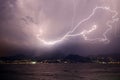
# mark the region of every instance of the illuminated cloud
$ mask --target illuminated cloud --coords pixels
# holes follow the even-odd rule
[[[119,42],[119,30],[120,32],[119,23],[119,19],[118,21],[120,10],[119,5],[120,1],[118,0],[67,0],[5,0],[1,0],[0,3],[0,11],[1,9],[0,16],[0,42],[3,43],[3,42],[19,48],[23,47],[31,49],[35,49],[39,50],[34,52],[39,53],[40,53],[44,52],[45,48],[48,50],[49,48],[56,49],[56,46],[59,47],[66,45],[73,45],[73,43],[77,43],[81,48],[81,46],[86,50],[87,45],[89,45],[94,42],[96,43],[91,45],[100,46],[97,44],[105,45],[103,46],[108,45],[107,47],[107,51],[109,52],[109,48],[114,48],[119,44],[115,41],[118,40]],[[100,49],[98,47],[96,50],[92,50],[92,49],[88,51],[94,52]],[[105,43],[111,41],[109,44],[105,44]],[[115,45],[111,47],[108,47],[110,45]],[[48,45],[52,45],[53,46],[48,46]]]

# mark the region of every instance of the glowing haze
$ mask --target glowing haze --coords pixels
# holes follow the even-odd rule
[[[0,29],[1,33],[0,35],[1,39],[0,40],[1,44],[5,45],[6,46],[1,46],[1,55],[3,55],[7,53],[5,48],[9,46],[14,46],[14,48],[7,49],[11,52],[15,50],[17,51],[21,50],[24,51],[22,52],[31,50],[38,55],[44,53],[53,52],[58,50],[58,52],[61,47],[60,51],[64,51],[61,53],[65,53],[88,54],[94,54],[101,53],[119,53],[118,48],[117,49],[119,42],[120,38],[119,33],[120,29],[119,25],[120,19],[119,21],[120,11],[119,0],[5,0],[7,1],[1,0],[0,3],[1,4],[0,8],[1,10],[0,15],[1,25]],[[73,48],[73,47],[77,48],[72,51],[69,49]],[[88,46],[92,48],[88,49]]]

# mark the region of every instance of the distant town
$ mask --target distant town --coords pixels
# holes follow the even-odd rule
[[[120,64],[120,57],[110,57],[106,56],[108,57],[102,56],[93,56],[85,57],[77,55],[68,55],[68,56],[61,58],[44,58],[38,57],[26,58],[26,56],[22,57],[19,56],[16,58],[12,56],[13,57],[1,57],[0,60],[0,64],[34,64],[49,63],[66,63],[64,64],[71,63],[91,63],[106,64]]]

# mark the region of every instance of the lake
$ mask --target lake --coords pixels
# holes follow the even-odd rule
[[[86,63],[70,64],[57,64],[53,63],[49,64],[50,63],[46,64],[42,64],[42,63],[40,64],[33,64],[35,65],[29,64],[24,65],[16,64],[6,64],[2,65],[1,63],[0,68],[0,80],[120,80],[120,65],[116,64],[102,64]]]

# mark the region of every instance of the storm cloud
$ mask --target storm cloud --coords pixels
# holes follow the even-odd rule
[[[113,10],[115,10],[119,13],[117,17],[119,18],[120,11],[119,0],[0,0],[0,54],[1,56],[5,55],[9,55],[19,53],[29,54],[30,53],[37,55],[52,53],[56,53],[58,52],[64,54],[71,54],[88,55],[97,54],[116,53],[120,53],[120,50],[118,49],[120,46],[119,39],[120,41],[120,20],[112,24],[112,30],[109,31],[107,35],[108,39],[110,39],[110,43],[107,44],[103,42],[93,42],[85,41],[82,37],[82,36],[75,37],[71,37],[60,43],[56,45],[50,46],[45,45],[39,40],[37,36],[40,36],[38,37],[47,41],[52,41],[57,40],[63,37],[67,32],[71,30],[81,21],[85,18],[86,18],[91,14],[93,9],[97,6],[105,6],[109,7]],[[88,25],[89,26],[93,23],[98,22],[102,22],[98,24],[102,26],[99,27],[99,31],[96,31],[93,35],[92,33],[90,38],[102,37],[101,34],[101,29],[103,31],[108,27],[104,25],[105,20],[110,19],[110,14],[109,14],[103,10],[101,12],[101,10],[95,13],[97,14],[93,17],[93,18],[81,25],[79,27],[74,33],[74,34],[79,32],[83,30],[84,27],[89,29]],[[104,16],[100,14],[105,14]]]

